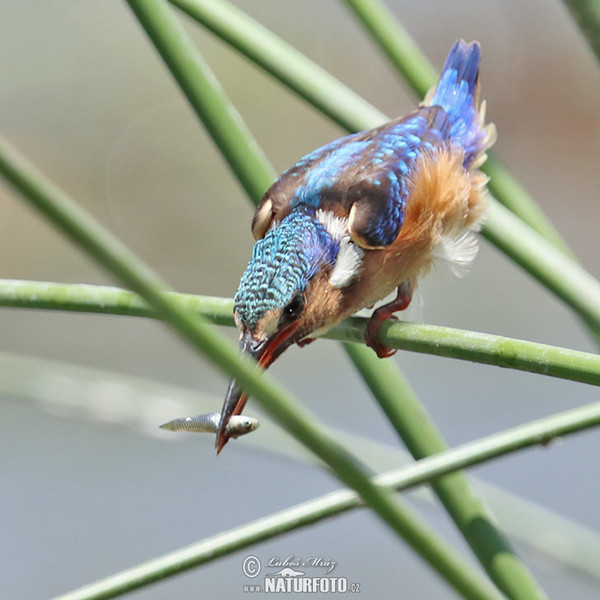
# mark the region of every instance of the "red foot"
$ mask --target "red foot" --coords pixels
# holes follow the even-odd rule
[[[389,319],[398,320],[391,312],[379,313],[379,310],[386,309],[388,305],[385,305],[374,312],[367,325],[365,338],[366,344],[374,350],[379,358],[386,358],[395,354],[397,350],[383,345],[378,338],[378,333],[381,323],[385,320]]]
[[[378,340],[378,332],[381,324],[384,320],[391,319],[397,320],[393,313],[397,311],[406,309],[411,302],[413,290],[413,282],[410,280],[402,283],[398,288],[398,292],[396,298],[391,302],[375,310],[370,319],[367,325],[365,340],[366,344],[374,350],[379,358],[386,358],[395,354],[397,350],[385,346]]]
[[[297,345],[301,348],[315,341],[318,338],[305,338],[297,342]]]

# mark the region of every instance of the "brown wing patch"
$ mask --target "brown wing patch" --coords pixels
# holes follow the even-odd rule
[[[273,220],[273,204],[271,200],[265,196],[255,211],[252,221],[252,233],[255,239],[256,240],[261,239],[267,232]]]

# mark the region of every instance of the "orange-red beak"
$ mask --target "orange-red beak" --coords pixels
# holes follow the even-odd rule
[[[242,353],[253,358],[261,369],[267,369],[291,344],[291,338],[298,328],[301,321],[295,321],[274,334],[271,338],[260,340],[254,339],[249,331],[245,332],[240,341],[240,349]],[[241,414],[248,399],[248,395],[238,387],[236,381],[232,380],[228,387],[222,408],[220,422],[215,445],[218,455],[227,442],[229,438],[226,432],[227,425],[232,416]]]

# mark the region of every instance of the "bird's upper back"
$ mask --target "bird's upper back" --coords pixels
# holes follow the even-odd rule
[[[394,209],[388,218],[396,225],[401,221],[401,215],[407,194],[407,175],[421,153],[439,146],[448,140],[450,131],[449,120],[440,107],[421,107],[409,114],[372,130],[343,137],[308,154],[280,176],[266,194],[258,208],[253,223],[253,231],[256,238],[262,237],[273,221],[280,221],[297,207],[305,206],[331,211],[338,216],[347,217],[353,204],[359,199],[369,197]]]

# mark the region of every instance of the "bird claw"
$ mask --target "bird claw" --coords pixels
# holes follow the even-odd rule
[[[378,316],[374,313],[369,321],[367,325],[365,339],[366,344],[374,350],[379,358],[386,358],[394,355],[397,351],[397,349],[393,349],[382,344],[378,338],[378,332],[381,324],[384,320],[389,319],[398,320],[396,316],[392,315]]]
[[[316,338],[307,337],[297,342],[298,347],[302,348],[316,340]]]
[[[397,311],[406,309],[410,303],[412,297],[414,286],[414,281],[410,279],[402,283],[398,288],[396,298],[391,302],[381,307],[374,311],[367,325],[365,339],[366,344],[374,350],[379,358],[386,358],[391,356],[398,351],[383,345],[378,338],[378,333],[381,323],[385,320],[389,319],[398,320],[393,313]]]

